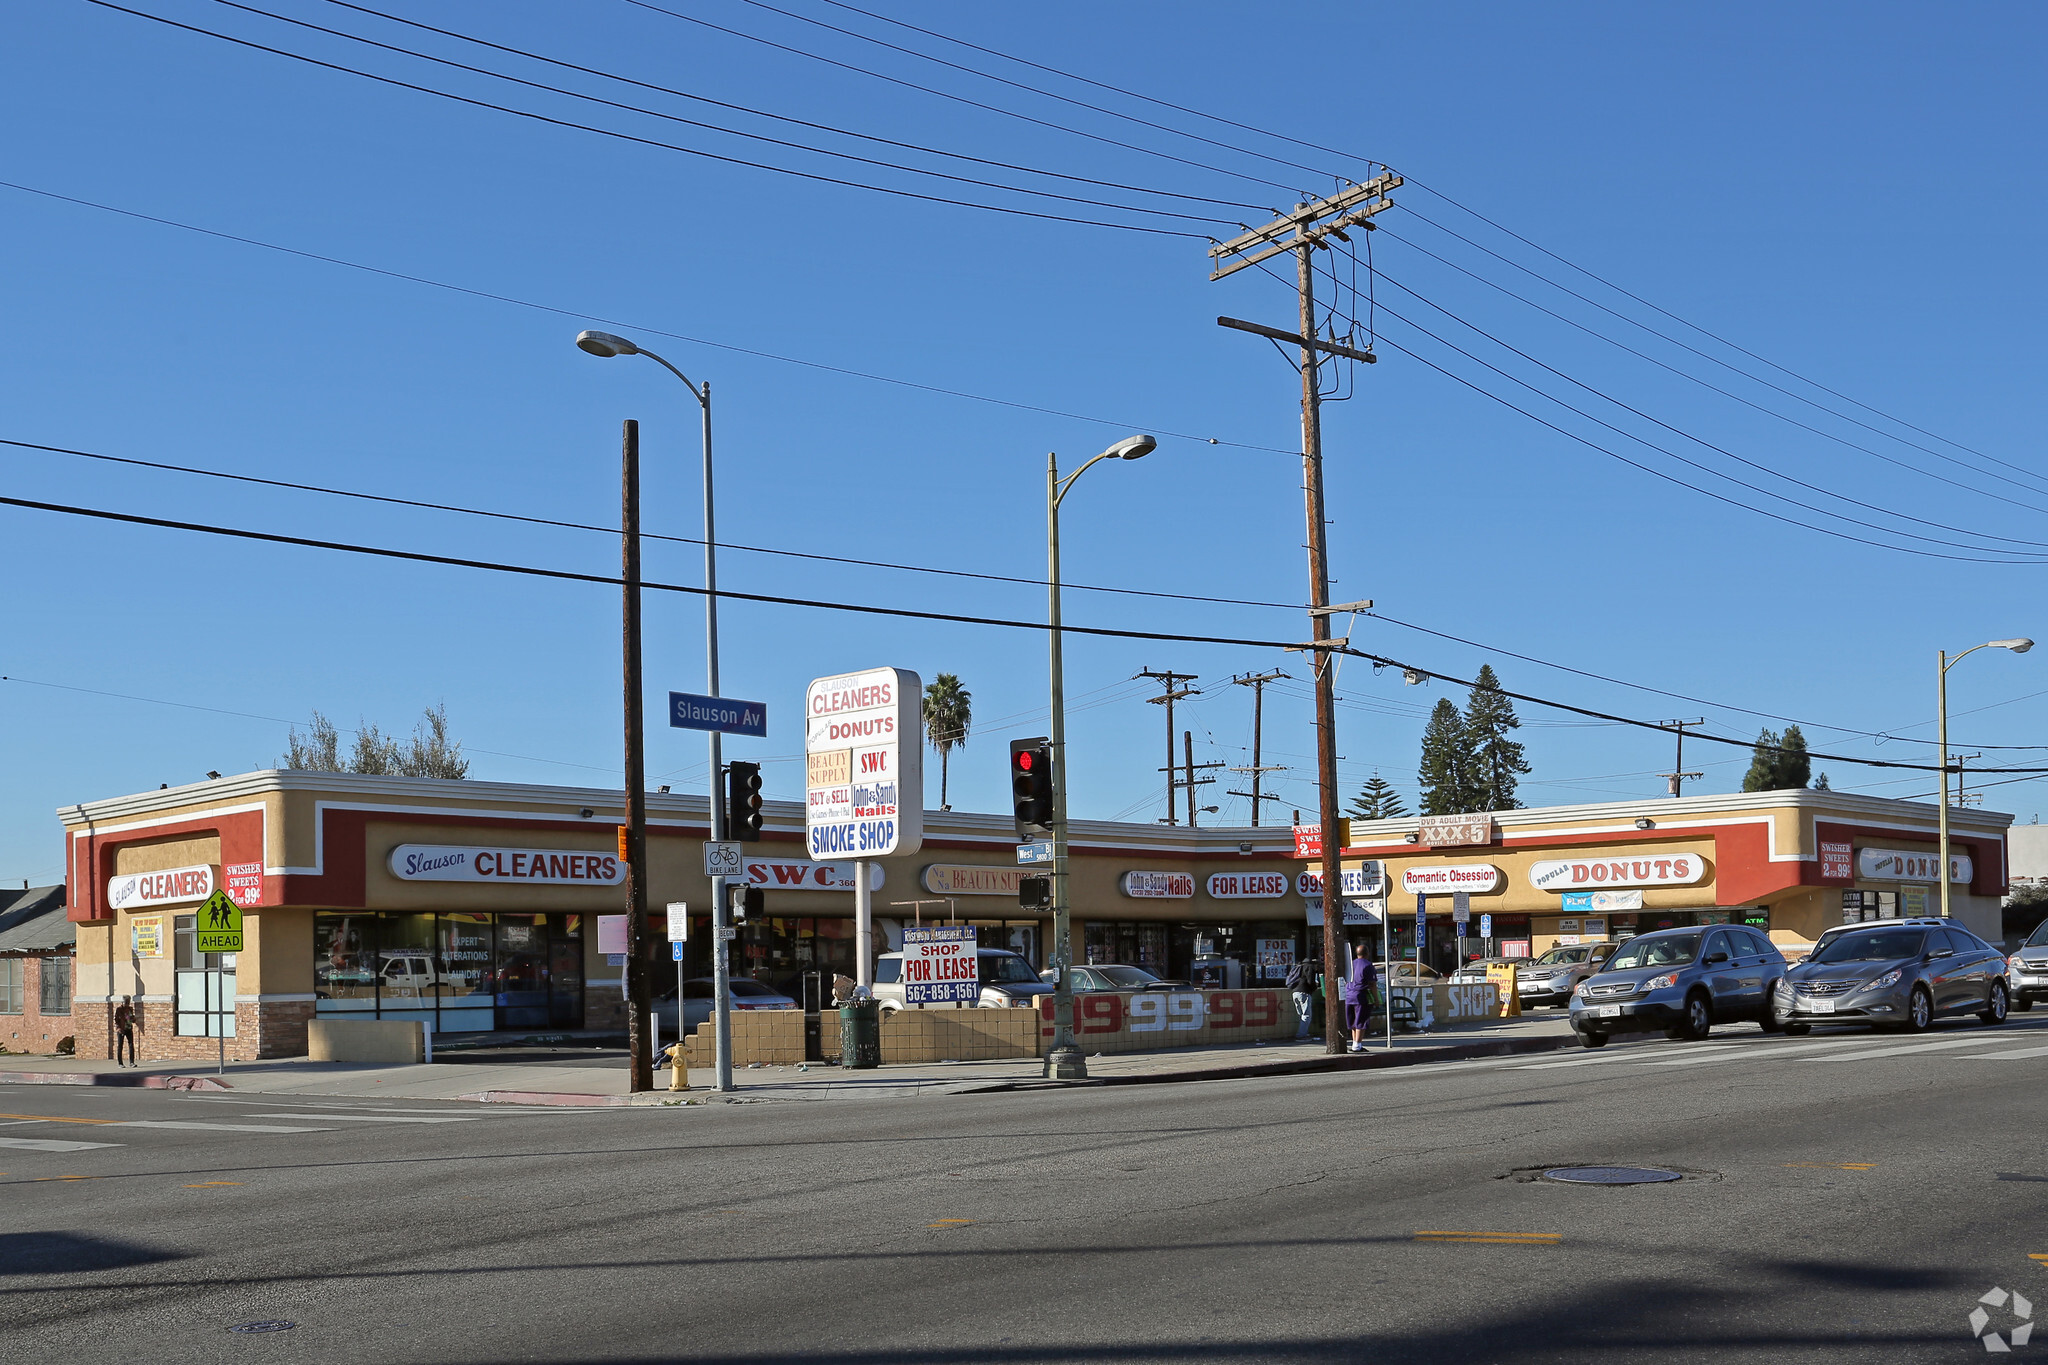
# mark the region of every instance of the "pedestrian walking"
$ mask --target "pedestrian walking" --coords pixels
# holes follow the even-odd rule
[[[1311,1036],[1314,1008],[1314,998],[1317,985],[1317,973],[1311,961],[1304,959],[1294,963],[1287,973],[1285,983],[1292,993],[1294,1005],[1298,1018],[1297,1041]]]
[[[1365,1039],[1372,1015],[1374,1001],[1378,993],[1378,976],[1370,955],[1362,952],[1353,957],[1340,988],[1346,1015],[1346,1025],[1353,1037],[1346,1050],[1350,1052],[1362,1052],[1367,1050]]]
[[[132,996],[123,996],[121,1004],[114,1011],[114,1021],[116,1033],[116,1054],[117,1068],[123,1065],[132,1066],[137,1065],[135,1030],[136,1014]],[[123,1064],[121,1057],[124,1046],[128,1060]]]

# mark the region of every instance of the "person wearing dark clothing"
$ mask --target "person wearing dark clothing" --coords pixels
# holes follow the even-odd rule
[[[131,1066],[137,1065],[135,1032],[136,1016],[132,996],[124,996],[122,1002],[113,1013],[116,1036],[116,1055],[117,1067],[124,1065]],[[128,1060],[124,1064],[121,1058],[124,1047]]]
[[[1291,992],[1298,1019],[1297,1039],[1304,1039],[1310,1036],[1314,1010],[1314,999],[1318,976],[1314,964],[1305,959],[1296,962],[1287,973],[1285,983]]]
[[[1372,958],[1362,953],[1353,957],[1340,988],[1346,1015],[1346,1024],[1353,1037],[1346,1051],[1361,1052],[1366,1050],[1365,1035],[1372,1015],[1373,999],[1378,989],[1378,978]]]

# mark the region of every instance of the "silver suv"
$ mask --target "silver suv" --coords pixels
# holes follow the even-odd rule
[[[2048,921],[2043,921],[2022,946],[2008,957],[2008,974],[2012,1008],[2021,1011],[2030,1010],[2036,1001],[2048,1001]]]
[[[1548,1004],[1560,1007],[1568,1006],[1574,990],[1580,982],[1601,970],[1618,945],[1613,942],[1592,943],[1554,947],[1532,961],[1519,966],[1516,979],[1518,995],[1525,1006]]]

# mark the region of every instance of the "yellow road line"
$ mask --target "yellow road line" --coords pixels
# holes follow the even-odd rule
[[[10,1120],[41,1121],[80,1124],[111,1124],[123,1122],[119,1120],[54,1116],[34,1114],[10,1114],[0,1113],[0,1119]]]
[[[929,1228],[940,1229],[970,1224],[976,1220],[964,1219],[942,1219],[927,1225]]]
[[[227,1186],[239,1186],[245,1182],[227,1181],[210,1181],[184,1185],[183,1188],[196,1189]]]
[[[1860,1171],[1874,1169],[1875,1163],[1858,1163],[1793,1162],[1782,1164],[1788,1168],[1816,1168],[1856,1170]]]
[[[2044,1266],[2048,1266],[2048,1253],[2030,1253],[2028,1258],[2044,1263]]]

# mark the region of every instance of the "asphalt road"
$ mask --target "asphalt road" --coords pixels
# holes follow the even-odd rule
[[[1579,1052],[1324,1076],[904,1100],[561,1112],[0,1085],[0,1360],[45,1362],[823,1361],[860,1365],[968,1361],[1959,1361],[1986,1357],[1968,1319],[1987,1291],[2019,1289],[2045,1328],[2009,1358],[2047,1357],[2048,1180],[2048,1017],[2036,1012],[1999,1029],[1948,1023],[1921,1039],[1843,1031],[1787,1040],[1732,1026],[1704,1044],[1650,1041]],[[1644,1162],[1686,1172],[1676,1184],[1585,1189],[1528,1178],[1545,1166]],[[1989,1331],[2017,1325],[2010,1298],[1987,1310]],[[266,1320],[296,1325],[264,1334],[228,1330]]]

